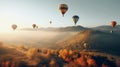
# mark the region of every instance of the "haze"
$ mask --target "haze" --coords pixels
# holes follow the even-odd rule
[[[12,31],[14,32],[4,33],[0,33],[0,39],[3,43],[11,45],[22,45],[30,47],[47,47],[52,46],[58,41],[61,39],[68,38],[76,34],[75,32],[55,32],[49,31],[51,32],[45,31]]]

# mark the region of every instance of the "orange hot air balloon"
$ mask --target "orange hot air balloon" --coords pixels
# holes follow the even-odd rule
[[[116,26],[117,22],[115,21],[111,21],[110,24],[113,28]]]
[[[11,26],[14,31],[17,27],[17,26],[18,25],[14,24]]]
[[[36,26],[36,24],[33,24],[32,27],[35,28]]]
[[[59,9],[63,16],[64,18],[64,14],[68,11],[68,7],[67,4],[60,4],[59,7]]]

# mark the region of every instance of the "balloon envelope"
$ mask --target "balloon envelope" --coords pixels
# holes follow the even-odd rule
[[[50,25],[52,22],[53,21],[50,21]]]
[[[13,23],[12,28],[14,31],[17,27],[17,25],[15,24],[14,25]]]
[[[110,24],[113,28],[116,26],[117,22],[115,21],[111,21]]]
[[[67,4],[60,4],[59,7],[59,9],[63,16],[65,16],[63,15],[67,12],[68,8]]]
[[[36,24],[33,24],[32,27],[35,28],[36,26]]]
[[[72,18],[76,26],[77,21],[78,23],[79,18],[80,17],[76,15],[75,14]]]

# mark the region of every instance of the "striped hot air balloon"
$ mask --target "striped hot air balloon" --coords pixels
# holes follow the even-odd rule
[[[68,11],[68,7],[67,4],[60,4],[59,7],[59,9],[63,16],[64,18],[64,14]]]

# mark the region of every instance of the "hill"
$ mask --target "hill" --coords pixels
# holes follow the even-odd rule
[[[35,30],[40,31],[60,31],[58,32],[62,31],[61,32],[71,31],[75,32],[73,31],[80,31],[85,29],[89,29],[82,26],[78,25],[79,26],[70,26],[66,27],[54,28],[55,27],[42,28],[35,29],[31,28],[24,28],[19,30],[30,31],[37,31]]]
[[[108,67],[119,67],[120,59],[119,57],[112,56],[103,54],[104,53],[89,52],[85,52],[73,50],[69,50],[65,49],[57,50],[41,48],[27,48],[23,46],[18,47],[16,46],[11,46],[1,45],[0,43],[0,67],[82,67],[80,66],[85,67],[102,67],[100,66],[105,67],[103,66]]]
[[[95,30],[85,30],[78,33],[78,34],[68,39],[64,40],[62,40],[56,43],[58,45],[63,48],[72,49],[72,50],[76,49],[80,50],[84,49],[84,44],[86,43],[88,45],[89,49],[94,50],[95,50],[99,51],[113,54],[118,55],[120,56],[119,51],[120,51],[119,47],[120,47],[119,43],[120,45],[119,37],[120,39],[120,35],[114,33],[112,34],[108,32],[104,32]]]
[[[112,29],[115,33],[119,34],[120,33],[119,29],[120,31],[120,25],[116,25],[113,29],[112,27],[107,25],[102,25],[104,26],[100,26],[91,28],[91,29],[96,30],[98,30],[106,32],[110,32]]]
[[[71,32],[77,31],[86,30],[90,29],[103,31],[106,32],[104,31],[108,32],[112,30],[119,32],[120,32],[119,29],[120,29],[120,25],[116,25],[113,29],[112,27],[108,25],[104,25],[95,27],[91,27],[87,28],[89,27],[85,27],[78,25],[77,26],[73,26],[63,27],[56,27],[58,28],[54,27],[42,28],[35,29],[31,28],[26,28],[20,29],[18,30],[29,31],[37,31],[35,30],[40,31],[60,31],[58,32],[63,31],[61,32],[73,31]]]

